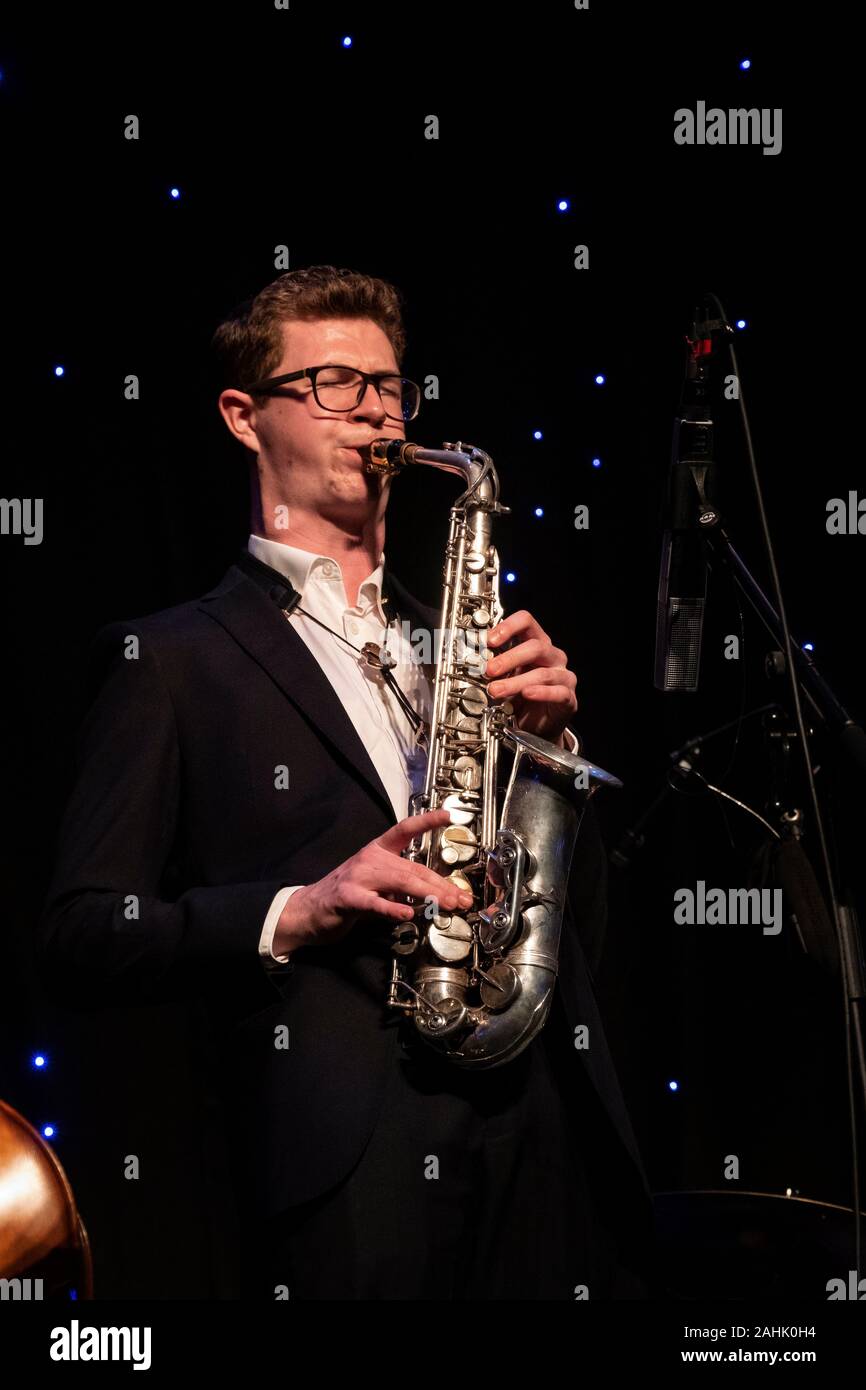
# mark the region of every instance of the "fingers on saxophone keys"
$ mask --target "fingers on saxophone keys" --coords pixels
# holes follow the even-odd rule
[[[437,883],[426,888],[426,896],[434,899],[443,911],[454,911],[458,909],[465,909],[471,906],[473,899],[471,894],[440,878]]]
[[[406,893],[423,900],[434,898],[444,910],[450,911],[471,906],[473,900],[471,894],[462,890],[456,885],[429,870],[418,867],[406,877]]]

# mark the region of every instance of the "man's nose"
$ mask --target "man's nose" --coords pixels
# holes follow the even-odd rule
[[[368,382],[361,400],[352,413],[353,417],[367,418],[382,423],[387,417],[380,396],[372,382]]]

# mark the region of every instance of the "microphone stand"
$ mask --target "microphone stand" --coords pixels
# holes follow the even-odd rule
[[[623,835],[609,857],[611,864],[621,870],[628,868],[635,853],[643,849],[646,841],[644,830],[655,817],[673,791],[682,790],[675,782],[686,783],[692,775],[701,780],[708,791],[732,802],[762,823],[774,836],[778,834],[754,809],[707,782],[691,762],[694,755],[699,755],[703,746],[718,736],[754,717],[780,711],[781,707],[773,701],[705,733],[695,736],[668,755],[672,766],[665,774],[664,785],[647,808]]]
[[[717,512],[708,511],[701,517],[711,554],[718,557],[783,654],[800,743],[829,904],[835,927],[845,1008],[848,1088],[852,1142],[852,1177],[855,1232],[855,1256],[858,1280],[861,1268],[861,1218],[855,1073],[859,1080],[861,1114],[866,1114],[866,1050],[864,1046],[863,1010],[866,985],[861,938],[853,901],[844,902],[836,889],[820,804],[815,785],[800,697],[803,693],[818,718],[833,735],[843,755],[861,774],[866,774],[866,735],[841,704],[807,652],[792,642],[757,468],[738,364],[733,344],[734,331],[717,296],[708,293],[702,303],[714,305],[714,317],[697,318],[693,328],[694,339],[705,356],[711,355],[713,334],[720,334],[726,345],[732,372],[738,384],[738,400],[749,462],[776,601],[776,606],[768,599],[734,547]]]
[[[799,684],[817,718],[835,734],[847,759],[866,777],[866,734],[846,710],[816,666],[811,654],[799,645],[792,644],[791,652]],[[781,651],[785,645],[780,616],[734,547],[723,525],[719,523],[716,529],[707,536],[710,552],[718,557]]]
[[[832,873],[825,867],[825,884],[830,900],[830,908],[835,922],[847,1017],[851,1024],[862,1111],[866,1115],[866,1052],[863,1011],[866,998],[866,971],[864,967],[862,942],[853,894],[845,901],[835,886]],[[847,711],[817,667],[810,653],[797,644],[788,642],[788,649],[793,659],[793,675],[798,688],[805,696],[816,718],[833,736],[845,760],[866,777],[866,733]],[[733,545],[723,525],[719,525],[708,539],[711,554],[718,557],[779,648],[778,655],[784,659],[785,633],[780,616]],[[859,1226],[859,1184],[855,1183],[856,1218]],[[857,1266],[859,1279],[861,1265],[858,1241]],[[811,782],[811,761],[805,746]],[[819,827],[819,835],[823,840],[823,830]]]

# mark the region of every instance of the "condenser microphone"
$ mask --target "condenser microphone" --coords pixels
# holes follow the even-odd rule
[[[689,339],[686,374],[678,417],[674,420],[672,453],[667,486],[657,605],[654,685],[664,692],[694,692],[698,688],[708,571],[708,532],[720,519],[714,503],[715,469],[713,454],[713,424],[707,399],[706,371],[712,351],[712,330],[698,309]]]

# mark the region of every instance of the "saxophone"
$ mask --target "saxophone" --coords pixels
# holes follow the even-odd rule
[[[473,893],[472,909],[443,914],[434,899],[404,899],[415,907],[415,917],[395,926],[392,939],[392,971],[386,1004],[412,1017],[421,1038],[461,1068],[501,1067],[523,1051],[545,1024],[552,1001],[567,880],[583,810],[599,785],[621,787],[620,780],[583,759],[515,726],[510,702],[494,703],[487,693],[485,635],[504,616],[499,595],[499,557],[490,540],[493,516],[511,511],[499,503],[499,481],[492,459],[484,451],[459,441],[437,450],[395,439],[376,439],[363,450],[367,472],[390,475],[414,463],[461,475],[467,486],[451,507],[425,788],[410,800],[410,814],[445,807],[451,823],[417,837],[403,853]],[[499,784],[499,756],[505,746],[513,755],[504,796]]]

